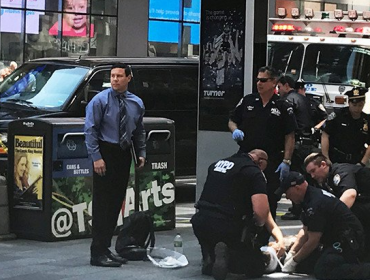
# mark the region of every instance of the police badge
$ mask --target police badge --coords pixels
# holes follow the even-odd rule
[[[336,174],[333,178],[333,182],[335,186],[338,186],[341,180],[341,178],[339,174]]]
[[[363,126],[363,131],[367,132],[368,130],[368,123],[366,120]]]
[[[336,113],[334,112],[333,112],[330,114],[329,115],[327,119],[328,121],[329,119],[329,121],[334,119],[336,117]]]
[[[353,91],[353,96],[358,96],[359,95],[359,91],[356,87]]]

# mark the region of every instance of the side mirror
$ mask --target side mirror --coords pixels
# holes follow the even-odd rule
[[[95,90],[90,89],[90,86],[86,86],[84,89],[84,98],[81,102],[81,104],[86,106],[96,94],[100,92],[101,91]]]

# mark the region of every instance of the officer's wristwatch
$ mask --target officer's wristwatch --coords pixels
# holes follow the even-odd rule
[[[283,159],[283,162],[289,165],[290,167],[291,163],[291,160],[287,159]]]

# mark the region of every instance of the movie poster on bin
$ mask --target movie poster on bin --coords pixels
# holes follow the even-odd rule
[[[229,113],[243,96],[244,56],[245,30],[245,0],[223,1],[215,0],[217,1],[206,0],[202,2],[200,54],[200,74],[201,78],[200,82],[199,101],[199,126],[201,130],[224,131],[228,130],[227,125]]]
[[[43,136],[28,136],[14,135],[14,172],[13,195],[14,208],[21,208],[42,210],[43,184],[43,150],[44,140]]]

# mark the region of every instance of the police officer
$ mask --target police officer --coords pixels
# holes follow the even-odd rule
[[[295,143],[295,138],[294,133],[297,128],[296,120],[294,114],[293,109],[289,102],[282,100],[274,93],[277,83],[277,73],[273,68],[265,66],[259,69],[257,79],[257,87],[258,93],[247,94],[230,114],[229,126],[233,139],[237,142],[240,147],[240,152],[248,152],[256,148],[265,150],[269,156],[269,164],[265,172],[267,180],[267,189],[270,208],[273,217],[276,217],[277,200],[274,192],[280,186],[280,181],[290,169],[291,161]]]
[[[311,120],[313,121],[314,125],[315,135],[320,135],[320,139],[321,138],[321,134],[319,132],[320,128],[321,129],[325,122],[328,116],[328,114],[325,108],[320,101],[314,98],[314,96],[307,96],[306,94],[305,83],[302,81],[296,81],[295,86],[295,90],[300,94],[304,96],[309,100],[311,112]]]
[[[317,183],[324,189],[332,193],[348,206],[360,221],[364,229],[366,239],[365,240],[366,251],[367,253],[366,259],[370,261],[370,190],[369,186],[370,178],[370,169],[359,165],[344,163],[336,163],[332,164],[330,160],[321,153],[312,153],[305,159],[304,163],[306,167],[306,170]]]
[[[303,162],[306,156],[311,153],[313,149],[312,130],[314,123],[312,119],[310,104],[308,98],[298,93],[294,90],[295,86],[295,82],[292,77],[283,75],[278,81],[277,85],[281,99],[286,100],[292,104],[298,127],[295,133],[295,147],[292,160],[291,170],[298,171],[302,173],[305,173]],[[292,208],[291,206],[290,211],[280,217],[284,220],[296,220],[300,219],[301,207],[293,203]]]
[[[207,178],[201,195],[196,207],[199,211],[191,218],[193,229],[202,249],[203,262],[202,273],[208,275],[213,275],[216,280],[225,279],[229,270],[235,273],[244,274],[250,277],[259,277],[263,274],[265,266],[260,249],[261,244],[257,244],[256,235],[261,227],[265,226],[277,241],[278,247],[276,248],[278,257],[285,253],[282,233],[272,218],[269,208],[266,192],[266,180],[262,171],[267,167],[267,154],[263,150],[255,149],[248,153],[238,153],[228,158],[217,161],[209,166]]]
[[[299,234],[297,239],[288,255],[282,268],[282,272],[292,273],[293,272],[300,272],[300,268],[318,248],[322,245],[322,250],[316,262],[311,262],[314,266],[314,273],[316,278],[321,279],[370,279],[370,263],[360,264],[358,258],[362,249],[363,239],[363,229],[360,222],[344,203],[339,200],[332,194],[324,190],[309,185],[302,174],[293,171],[286,177],[277,193],[278,196],[285,192],[287,197],[298,204],[302,204],[303,209],[303,213],[302,217],[303,227]]]
[[[285,76],[280,77],[277,84],[280,97],[284,100],[288,100],[292,104],[297,122],[298,127],[296,131],[296,141],[303,137],[310,139],[311,133],[311,129],[314,125],[311,116],[310,105],[308,99],[303,96],[299,94],[294,90],[295,84],[294,80],[289,76]]]
[[[325,156],[329,158],[332,162],[360,164],[364,166],[367,164],[370,157],[370,147],[364,147],[370,143],[369,134],[369,129],[370,115],[366,114],[362,112],[365,104],[365,94],[368,90],[365,88],[355,88],[345,93],[348,97],[350,107],[342,108],[337,112],[330,114],[323,132],[321,140],[322,152]]]

